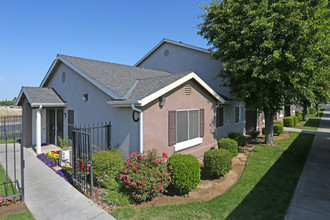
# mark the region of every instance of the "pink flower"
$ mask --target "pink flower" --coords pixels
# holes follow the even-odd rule
[[[168,156],[164,151],[162,154],[163,158],[166,158],[167,160]]]
[[[173,169],[172,166],[169,166],[169,169],[172,170]]]

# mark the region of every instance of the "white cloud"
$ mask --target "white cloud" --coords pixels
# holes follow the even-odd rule
[[[0,84],[2,81],[3,83],[5,79],[4,76],[0,76]]]

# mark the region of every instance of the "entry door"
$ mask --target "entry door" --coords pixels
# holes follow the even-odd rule
[[[59,137],[63,138],[63,110],[61,109],[57,109],[57,124],[56,122],[57,126],[57,137]]]
[[[48,132],[49,130],[48,136],[50,145],[51,144],[55,144],[53,145],[57,144],[55,142],[55,132],[56,128],[55,117],[55,110],[53,109],[49,109],[47,112],[49,123],[49,128]]]

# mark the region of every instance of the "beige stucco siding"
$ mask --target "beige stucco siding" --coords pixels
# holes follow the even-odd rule
[[[190,153],[197,157],[203,156],[203,153],[211,148],[216,146],[215,131],[215,112],[216,100],[205,90],[197,83],[193,80],[191,80],[186,83],[173,90],[165,95],[166,100],[163,108],[160,108],[158,99],[151,103],[143,109],[143,114],[144,152],[145,152],[154,148],[160,153],[165,152],[169,155],[173,154],[175,150],[174,146],[168,146],[168,115],[169,111],[185,110],[192,109],[204,109],[204,133],[203,142],[199,145],[179,151],[181,153]],[[185,88],[188,84],[191,88],[191,94],[186,96]]]

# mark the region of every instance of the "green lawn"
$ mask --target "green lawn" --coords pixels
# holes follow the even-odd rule
[[[308,116],[308,120],[306,121],[302,121],[300,125],[295,126],[295,128],[310,130],[317,130],[319,126],[319,124],[323,115],[323,111],[320,111],[319,116],[317,114],[311,115]]]
[[[236,184],[223,194],[209,201],[194,202],[188,204],[164,206],[140,207],[142,208],[129,207],[116,209],[110,213],[119,219],[226,219],[283,219],[289,205],[314,138],[314,134],[307,134],[290,132],[290,138],[284,140],[276,141],[276,147],[262,145],[258,145],[250,155],[248,160],[246,169],[238,183]]]
[[[29,211],[24,211],[22,212],[16,213],[3,216],[0,217],[0,220],[8,220],[6,219],[15,220],[26,220],[34,219],[32,215]],[[0,197],[5,197],[7,189],[6,188],[6,174],[4,169],[0,163]],[[11,180],[8,178],[8,183],[9,181],[8,188],[8,195],[14,195],[14,188],[13,184],[10,183]],[[1,212],[1,206],[0,208],[0,214]]]
[[[6,174],[4,169],[0,163],[0,197],[5,197],[6,195]],[[8,176],[8,195],[14,195],[14,190],[13,185],[9,182],[11,182],[10,178]]]
[[[0,217],[0,220],[34,220],[34,218],[30,212],[28,211],[25,211],[21,212],[15,213]]]

